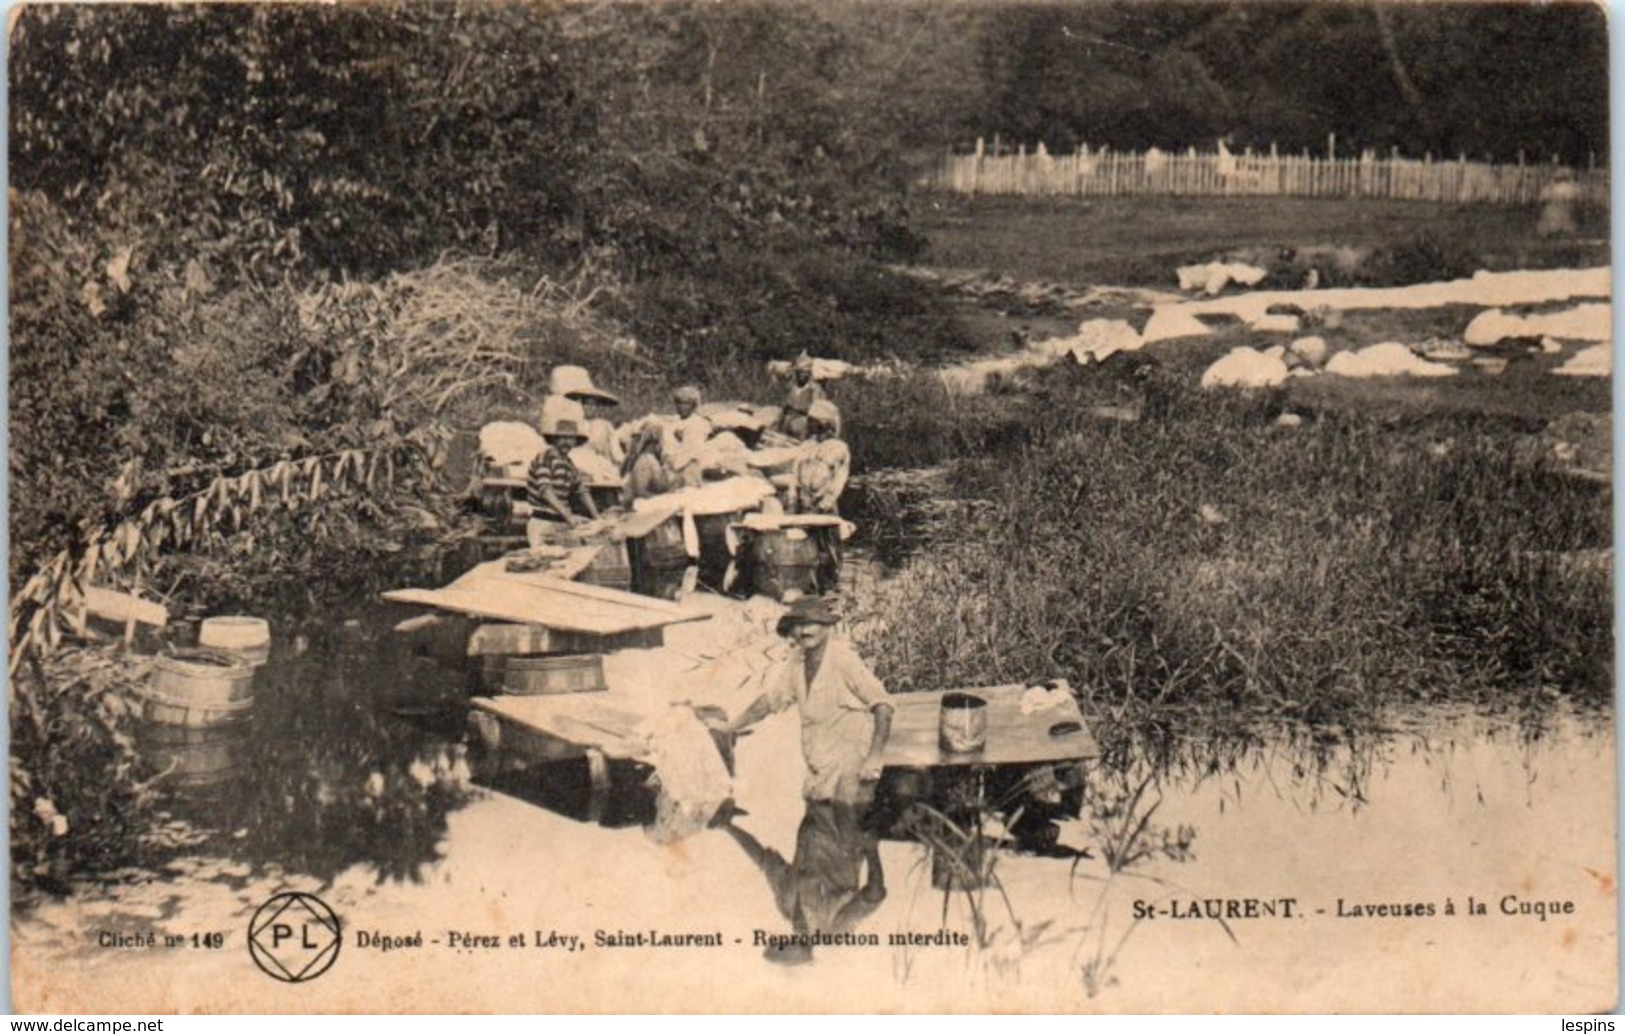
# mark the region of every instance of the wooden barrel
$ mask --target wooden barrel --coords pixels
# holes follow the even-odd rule
[[[253,666],[230,653],[207,649],[192,649],[157,658],[152,683],[140,696],[141,717],[152,724],[204,727],[229,725],[245,720],[253,706]]]
[[[576,579],[581,582],[626,591],[632,591],[632,568],[626,543],[619,541],[607,541],[600,544],[599,552],[592,562]]]
[[[657,527],[647,535],[629,543],[633,569],[633,591],[649,596],[666,599],[675,599],[679,593],[687,569],[692,562],[683,540],[681,517],[673,517]]]
[[[179,790],[197,790],[222,785],[244,774],[248,743],[248,724],[244,722],[206,728],[143,722],[138,725],[136,739],[138,751],[149,766],[162,776],[162,785]]]
[[[636,541],[641,552],[641,559],[645,565],[656,568],[685,568],[691,561],[684,541],[681,518],[674,516],[655,528],[642,538]]]
[[[752,592],[781,600],[791,590],[804,594],[817,594],[819,590],[819,571],[822,560],[817,540],[806,528],[788,528],[775,530],[749,531],[748,558]]]
[[[269,622],[262,618],[247,616],[219,616],[204,619],[199,630],[199,647],[230,653],[252,665],[264,664],[269,658],[271,638]]]
[[[727,530],[729,525],[743,519],[743,512],[735,511],[721,514],[696,515],[694,519],[699,543],[699,579],[701,584],[718,591],[722,590],[727,571],[733,559],[727,545]]]
[[[601,654],[567,654],[547,656],[511,656],[506,659],[503,684],[504,692],[511,695],[536,695],[602,691],[607,689]]]

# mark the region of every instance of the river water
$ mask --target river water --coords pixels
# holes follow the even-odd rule
[[[1144,774],[1089,768],[1082,818],[1038,823],[1047,833],[956,856],[890,828],[877,842],[850,817],[803,807],[796,722],[781,714],[738,743],[732,823],[665,844],[646,827],[654,808],[640,767],[618,764],[607,800],[589,794],[584,762],[564,762],[477,782],[462,746],[466,676],[451,656],[467,631],[454,625],[410,640],[388,630],[411,610],[361,604],[352,619],[279,634],[272,662],[258,675],[256,717],[247,735],[179,760],[172,775],[193,774],[138,863],[83,883],[71,897],[26,905],[14,917],[14,992],[22,1009],[78,1011],[356,1011],[1303,1010],[1587,1011],[1611,1007],[1617,970],[1614,745],[1610,718],[1549,711],[1538,726],[1433,708],[1393,716],[1390,731],[1350,747],[1285,730],[1221,760],[1195,743],[1183,764]],[[284,889],[316,893],[344,923],[339,955],[328,973],[298,985],[268,979],[253,964],[246,944],[254,910]],[[875,943],[784,945],[799,911],[805,923]],[[718,941],[717,947],[637,945],[638,935]],[[1114,874],[1104,843],[1149,854]],[[979,858],[981,878],[948,881],[954,858]]]

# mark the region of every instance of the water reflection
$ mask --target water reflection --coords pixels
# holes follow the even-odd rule
[[[1520,800],[1492,797],[1487,807],[1527,806],[1553,730],[1607,732],[1607,715],[1571,721],[1549,706],[1495,717],[1433,708],[1405,712],[1365,731],[1290,724],[1193,733],[1174,720],[1136,726],[1100,717],[1091,725],[1105,752],[1095,763],[964,773],[888,771],[872,814],[851,817],[805,805],[793,852],[775,853],[731,821],[721,828],[770,883],[789,931],[852,928],[886,897],[876,842],[912,843],[938,892],[960,896],[989,884],[1004,859],[1020,858],[1064,872],[1081,861],[1111,872],[1148,861],[1178,861],[1234,812],[1321,816],[1375,809],[1397,773],[1429,773],[1440,795],[1482,802],[1489,792],[1457,775],[1471,764],[1484,767],[1483,749],[1524,775]],[[388,630],[416,611],[364,603],[338,612],[354,618],[280,625],[271,662],[258,672],[253,722],[226,733],[189,733],[140,740],[158,784],[178,791],[164,819],[185,818],[209,838],[145,860],[158,865],[180,853],[209,853],[327,880],[360,863],[381,881],[416,881],[449,851],[447,817],[471,798],[474,765],[464,744],[467,704],[462,631],[448,625],[447,649],[431,649]],[[648,765],[610,763],[607,784],[597,786],[586,760],[576,758],[483,776],[479,784],[574,820],[614,830],[647,828],[657,820],[656,788]],[[1184,806],[1197,797],[1217,804],[1197,814]],[[774,804],[776,816],[796,806],[792,797]]]
[[[326,880],[358,862],[374,866],[380,880],[415,880],[440,854],[448,813],[466,800],[471,788],[465,747],[459,742],[464,708],[459,672],[404,648],[386,629],[399,615],[384,607],[361,605],[353,619],[284,627],[269,662],[256,673],[253,720],[220,734],[168,734],[155,741],[149,731],[139,742],[159,788],[171,792],[166,819],[180,818],[206,832],[205,846],[257,866],[275,866]]]
[[[767,880],[780,915],[790,923],[791,935],[772,938],[765,952],[766,958],[785,965],[811,962],[816,943],[837,943],[886,900],[886,888],[876,831],[865,827],[873,808],[848,803],[806,799],[793,857],[790,861],[729,821],[723,827]]]
[[[656,820],[656,790],[652,782],[653,770],[649,766],[625,761],[608,761],[605,765],[603,786],[595,783],[590,762],[585,757],[517,766],[497,767],[478,776],[479,786],[508,795],[577,822],[599,825],[611,829],[650,827]]]

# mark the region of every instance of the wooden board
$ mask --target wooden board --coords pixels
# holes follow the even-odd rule
[[[612,702],[597,694],[570,694],[546,696],[502,696],[472,699],[474,709],[491,714],[504,723],[512,723],[528,733],[551,737],[579,747],[595,749],[612,758],[639,759],[646,753],[645,740],[636,730],[648,716],[635,710],[624,701]]]
[[[611,635],[707,619],[711,615],[686,609],[676,604],[613,589],[563,580],[536,572],[505,572],[503,560],[484,563],[442,589],[403,589],[382,593],[385,600],[426,606],[512,623],[541,625],[558,630],[596,635]]]
[[[106,620],[118,622],[137,622],[162,628],[168,621],[167,609],[163,606],[128,594],[91,586],[85,591],[85,608],[90,615]]]
[[[1021,714],[1020,699],[1027,687],[1023,684],[963,690],[988,700],[988,724],[986,746],[982,751],[966,754],[945,753],[939,747],[939,713],[941,700],[946,691],[893,694],[891,700],[895,708],[892,730],[883,758],[887,767],[928,768],[942,766],[1026,764],[1079,759],[1098,755],[1098,747],[1086,726],[1081,731],[1060,737],[1050,737],[1048,730],[1059,721],[1083,722],[1076,702],[1068,698],[1063,705],[1029,715]]]
[[[566,632],[537,625],[487,624],[476,628],[470,637],[467,651],[470,656],[563,653],[608,653],[623,649],[646,649],[662,647],[664,640],[662,629],[647,629],[609,636],[596,636]]]

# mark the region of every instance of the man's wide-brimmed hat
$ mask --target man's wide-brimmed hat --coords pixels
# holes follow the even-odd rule
[[[569,439],[585,441],[587,436],[579,423],[571,419],[557,419],[543,426],[541,433],[544,438],[550,441]]]
[[[581,366],[561,365],[553,368],[550,374],[549,389],[551,394],[595,401],[608,405],[620,405],[620,398],[598,388],[593,384],[588,370]]]
[[[804,597],[794,601],[779,623],[787,629],[802,624],[814,624],[835,625],[840,620],[827,601],[820,597]]]

